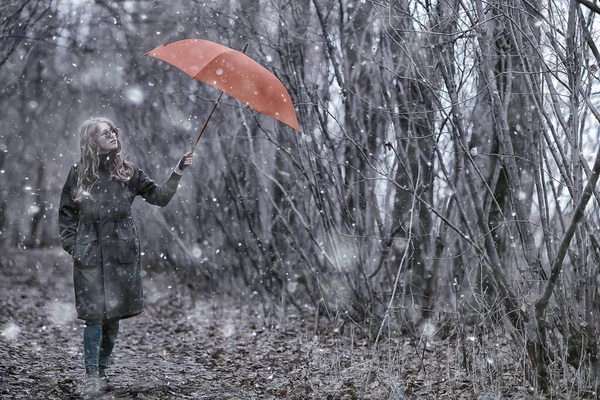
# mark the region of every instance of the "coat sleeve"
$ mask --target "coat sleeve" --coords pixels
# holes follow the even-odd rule
[[[163,207],[168,204],[176,192],[181,176],[173,172],[169,178],[164,184],[160,186],[153,182],[141,169],[137,169],[137,190],[136,194],[142,196],[147,203]]]
[[[59,227],[61,243],[64,250],[71,254],[72,254],[76,239],[79,220],[79,209],[78,204],[73,201],[72,196],[72,192],[74,189],[75,165],[71,167],[62,191],[59,208]]]

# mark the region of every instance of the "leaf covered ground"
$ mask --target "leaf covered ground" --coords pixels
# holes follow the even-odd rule
[[[293,311],[266,313],[256,297],[243,295],[229,299],[205,297],[193,306],[170,274],[148,274],[144,277],[146,309],[141,316],[122,321],[109,375],[118,390],[101,398],[174,399],[470,399],[531,398],[512,360],[498,352],[472,358],[469,372],[463,368],[465,345],[460,350],[453,339],[401,338],[383,343],[375,353],[368,341],[347,328],[342,335],[326,320],[316,329],[314,320]],[[0,259],[0,399],[81,399],[81,385],[84,372],[82,350],[82,323],[75,316],[70,259],[60,250],[4,251]],[[497,377],[486,386],[485,375]],[[480,366],[472,360],[488,360]]]

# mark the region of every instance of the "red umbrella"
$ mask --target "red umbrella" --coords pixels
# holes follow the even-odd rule
[[[199,39],[187,39],[159,46],[146,54],[165,61],[182,70],[193,78],[215,87],[222,91],[215,103],[193,146],[195,148],[212,114],[224,92],[236,98],[260,113],[273,117],[300,132],[299,126],[294,107],[288,92],[280,80],[265,68],[243,53],[210,41]]]

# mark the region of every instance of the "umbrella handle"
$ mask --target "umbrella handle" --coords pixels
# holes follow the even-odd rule
[[[194,153],[196,146],[205,130],[207,125],[221,98],[224,92],[222,91],[221,91],[210,112],[198,136],[191,149],[191,152]],[[243,53],[245,53],[248,47],[248,43],[246,43],[241,51]]]

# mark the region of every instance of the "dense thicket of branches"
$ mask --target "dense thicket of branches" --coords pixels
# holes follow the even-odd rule
[[[480,0],[394,0],[349,2],[336,0],[119,2],[96,0],[92,5],[54,0],[7,1],[0,6],[0,231],[4,246],[57,246],[56,207],[68,167],[78,156],[78,125],[91,115],[109,116],[123,129],[128,157],[161,181],[194,137],[218,93],[175,69],[143,54],[159,44],[195,36],[240,49],[249,42],[248,54],[275,73],[290,91],[303,131],[301,135],[246,108],[230,97],[221,104],[199,146],[197,161],[173,203],[162,211],[139,205],[147,262],[178,271],[193,293],[201,292],[198,283],[207,277],[244,296],[259,294],[272,304],[313,305],[334,320],[358,325],[373,339],[402,332],[417,333],[425,321],[446,334],[452,325],[499,326],[508,331],[515,347],[524,349],[532,383],[547,391],[555,377],[568,379],[578,371],[581,384],[598,387],[599,301],[596,288],[600,255],[597,178],[600,170],[596,92],[600,57],[596,44],[594,12],[576,1]]]

